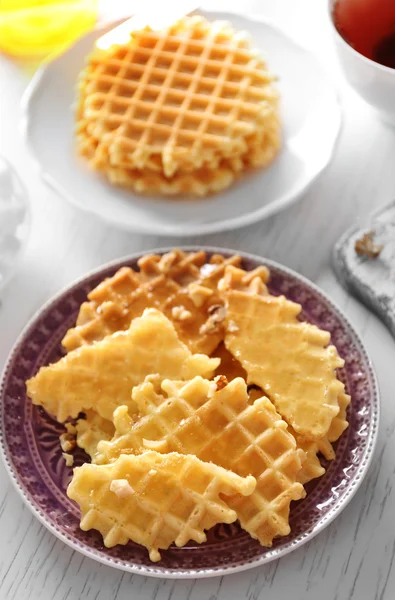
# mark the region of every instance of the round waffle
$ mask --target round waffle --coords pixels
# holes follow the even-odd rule
[[[97,49],[93,52],[81,76],[77,116],[77,143],[79,152],[90,159],[90,165],[108,174],[115,169],[119,183],[119,169],[149,174],[160,173],[155,186],[174,189],[177,185],[162,185],[163,178],[171,179],[179,174],[194,173],[200,169],[215,171],[220,167],[220,179],[223,183],[223,161],[231,160],[230,171],[237,172],[232,165],[235,160],[240,167],[264,165],[277,153],[280,143],[278,108],[278,94],[272,84],[273,78],[263,61],[250,46],[245,34],[237,33],[225,22],[209,22],[201,17],[185,17],[165,30],[153,31],[148,28],[132,32],[129,43],[113,47],[105,51]],[[223,188],[235,178],[228,175],[226,184],[209,186],[207,191]],[[133,187],[151,189],[149,183]]]

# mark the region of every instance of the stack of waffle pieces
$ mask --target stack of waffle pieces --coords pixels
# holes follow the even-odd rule
[[[103,50],[98,47],[91,54],[79,80],[76,135],[78,153],[87,159],[91,168],[100,172],[114,184],[131,188],[139,193],[203,196],[227,188],[244,170],[269,165],[280,148],[280,121],[278,111],[278,94],[273,84],[273,76],[244,33],[237,33],[227,22],[210,22],[200,16],[185,17],[166,29],[155,31],[147,27],[131,32],[129,41]]]

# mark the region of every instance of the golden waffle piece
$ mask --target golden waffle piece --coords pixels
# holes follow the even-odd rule
[[[75,469],[73,478],[67,489],[67,495],[79,504],[82,515],[80,526],[82,530],[97,529],[102,535],[106,548],[125,543],[131,540],[147,547],[151,561],[157,562],[161,558],[159,550],[167,549],[174,541],[177,547],[182,547],[190,540],[200,543],[207,541],[205,531],[218,523],[233,523],[237,518],[237,513],[227,505],[226,496],[237,494],[244,496],[252,493],[256,483],[253,477],[241,477],[216,465],[202,462],[194,456],[174,453],[163,455],[152,451],[138,456],[120,456],[113,464],[100,466],[87,464]]]
[[[336,442],[348,426],[346,411],[350,401],[350,396],[343,392],[338,396],[339,409],[339,414],[335,416],[332,422],[327,435],[318,440],[312,441],[298,434],[290,428],[290,432],[294,435],[298,446],[306,452],[306,459],[299,474],[298,479],[303,485],[315,478],[322,476],[325,472],[318,458],[318,454],[322,454],[327,460],[332,460],[336,457],[331,442]]]
[[[330,334],[313,325],[297,320],[302,306],[288,300],[284,296],[276,297],[269,295],[266,287],[260,278],[252,279],[243,290],[244,271],[228,266],[224,279],[219,285],[226,299],[227,319],[227,331],[225,335],[225,346],[241,363],[248,375],[248,382],[260,386],[268,395],[281,415],[293,428],[296,432],[311,440],[319,440],[327,434],[334,417],[339,413],[339,397],[344,391],[344,385],[337,379],[336,370],[344,365],[344,361],[340,358],[335,347],[330,344]]]
[[[127,329],[134,318],[140,317],[146,307],[154,307],[162,311],[173,323],[180,338],[192,352],[212,353],[224,336],[223,324],[215,316],[215,307],[220,305],[222,301],[217,292],[217,286],[228,265],[239,265],[241,260],[240,256],[223,257],[215,254],[209,258],[205,252],[184,252],[180,250],[174,250],[163,255],[145,255],[139,261],[139,273],[128,267],[123,267],[113,276],[105,280],[88,294],[88,301],[82,304],[77,320],[76,326],[68,331],[62,342],[67,351],[98,341],[117,331]]]
[[[69,417],[76,418],[80,412],[93,409],[103,418],[111,420],[114,410],[120,405],[127,405],[132,415],[135,409],[131,394],[132,387],[145,380],[146,375],[157,374],[163,378],[188,379],[196,375],[212,376],[219,363],[219,359],[211,359],[201,354],[192,354],[184,344],[179,340],[172,324],[162,313],[155,309],[146,309],[141,317],[134,320],[127,331],[118,332],[90,346],[85,346],[71,352],[56,363],[46,367],[42,367],[36,376],[27,381],[27,391],[34,404],[42,405],[48,413],[55,416],[60,423]]]
[[[96,452],[99,441],[106,440],[111,440],[115,432],[114,424],[109,420],[102,417],[93,410],[87,410],[85,418],[78,419],[75,427],[76,429],[76,443],[81,448],[92,458],[93,458]]]
[[[248,138],[263,122],[277,119],[278,94],[273,85],[273,77],[256,51],[252,50],[245,34],[235,32],[228,23],[218,21],[211,23],[202,17],[195,16],[184,18],[168,28],[156,32],[148,28],[131,32],[130,43],[114,46],[107,50],[95,50],[89,58],[87,66],[81,75],[79,106],[77,117],[77,144],[79,140],[78,131],[85,131],[107,146],[111,165],[127,164],[132,169],[155,169],[160,159],[162,173],[169,178],[178,170],[198,169],[205,164],[245,153]]]
[[[264,545],[270,546],[275,535],[289,535],[290,529],[288,521],[290,502],[304,497],[304,488],[296,480],[304,458],[304,452],[297,449],[294,438],[288,433],[286,425],[267,398],[259,398],[250,406],[246,384],[243,379],[237,378],[222,388],[224,382],[221,377],[213,382],[197,377],[187,383],[166,380],[161,383],[162,394],[158,393],[151,382],[147,382],[133,389],[133,398],[141,416],[138,422],[133,423],[125,407],[119,407],[114,414],[116,433],[112,441],[99,443],[96,462],[101,464],[118,459],[119,455],[132,454],[152,450],[165,453],[174,451],[184,454],[195,454],[199,459],[217,464],[242,476],[253,475],[257,481],[256,490],[246,499],[238,495],[227,499],[227,503],[236,510],[241,526]]]

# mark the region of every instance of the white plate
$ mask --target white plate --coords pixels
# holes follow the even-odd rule
[[[209,19],[229,19],[236,29],[247,30],[252,36],[254,45],[267,56],[270,68],[279,78],[284,126],[284,140],[282,152],[269,169],[247,176],[224,192],[202,200],[175,200],[141,196],[110,186],[92,171],[75,155],[73,135],[74,125],[73,107],[77,77],[96,39],[105,29],[98,29],[84,37],[63,55],[38,72],[27,89],[23,102],[24,112],[23,129],[33,156],[39,166],[42,178],[64,198],[82,210],[92,213],[115,225],[131,231],[179,236],[207,233],[236,228],[270,216],[296,201],[330,162],[341,125],[341,112],[336,93],[325,73],[313,56],[272,25],[233,14],[212,12],[205,14]]]

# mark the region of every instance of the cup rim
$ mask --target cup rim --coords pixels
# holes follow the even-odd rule
[[[381,64],[365,56],[361,53],[356,50],[347,42],[339,32],[334,22],[333,16],[333,12],[334,6],[338,0],[329,0],[328,5],[328,14],[331,25],[338,40],[345,46],[354,54],[359,57],[362,61],[373,66],[379,70],[388,73],[392,73],[395,77],[395,69]]]

